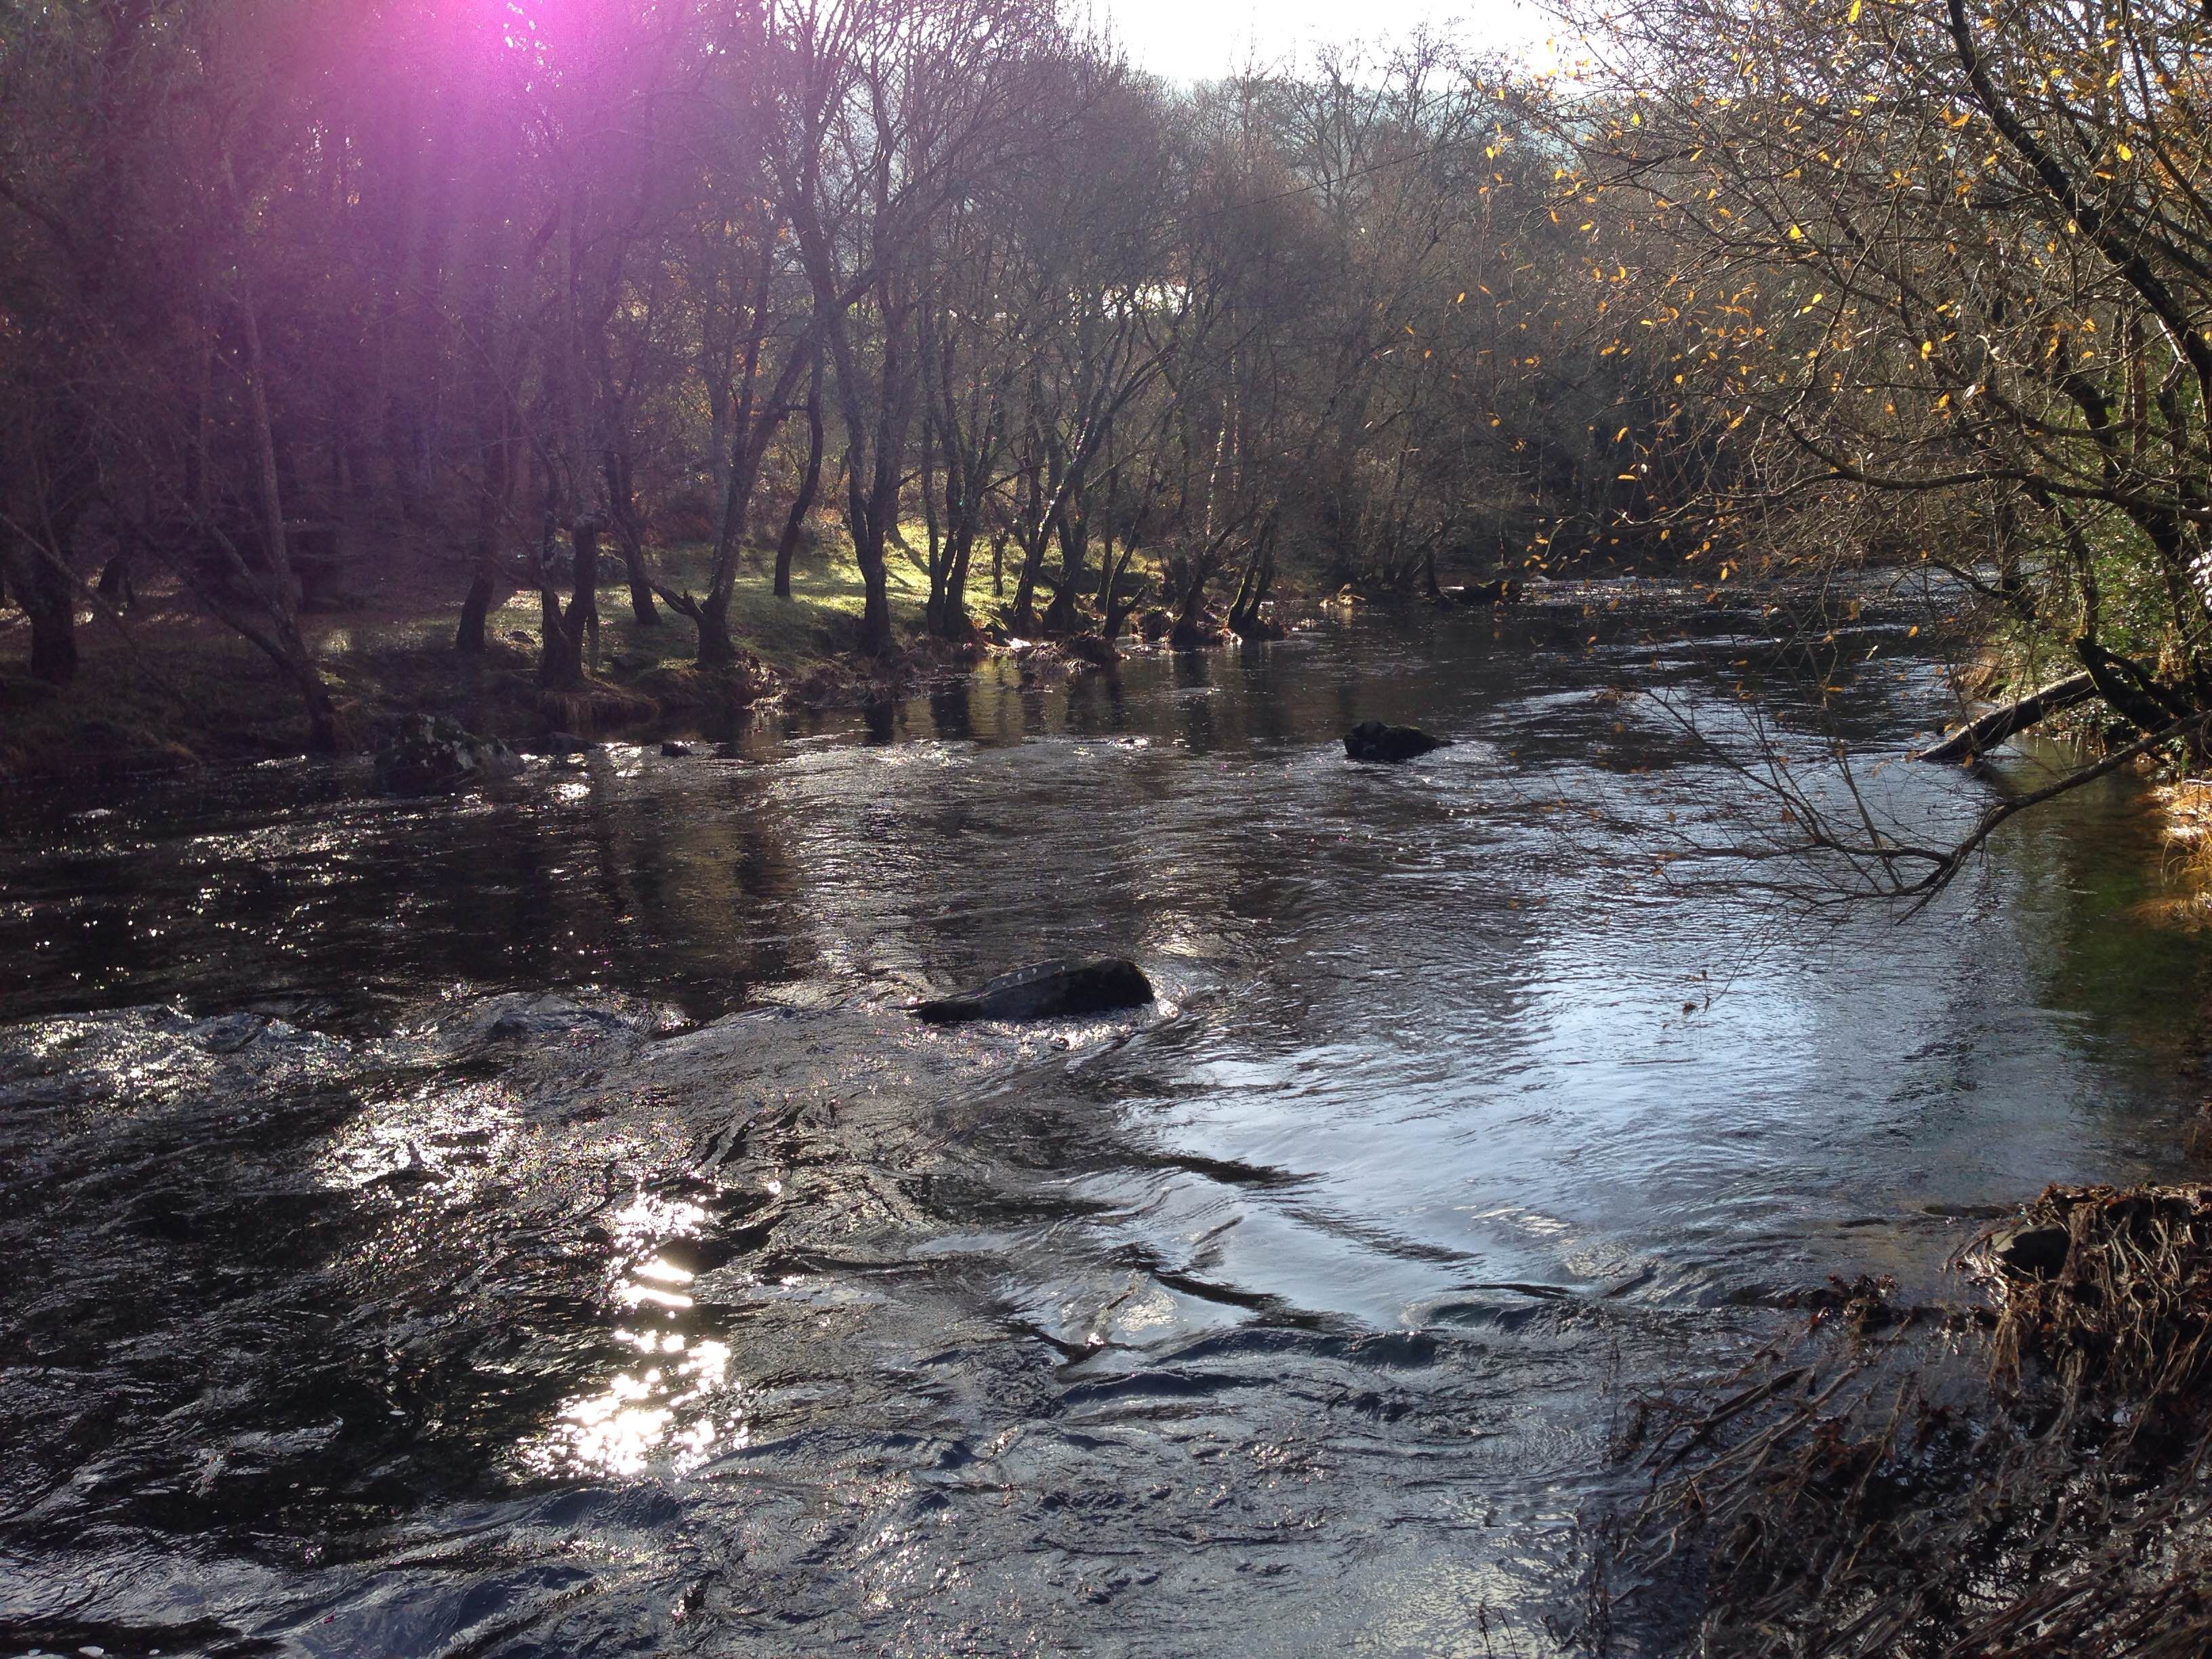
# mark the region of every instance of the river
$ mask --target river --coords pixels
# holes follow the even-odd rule
[[[1653,863],[1668,829],[1715,823],[1731,781],[1640,690],[1714,730],[1740,729],[1748,706],[1803,743],[1838,731],[1904,817],[1954,827],[2045,758],[2012,755],[1992,781],[1898,760],[1944,713],[1940,678],[1902,599],[1782,651],[1759,614],[1615,583],[1491,618],[1363,617],[1272,645],[1026,684],[1009,665],[911,703],[756,729],[733,761],[616,745],[456,802],[377,799],[361,766],[272,765],[138,787],[0,798],[0,1653],[579,1656],[629,1654],[1536,1655],[1560,1650],[1581,1620],[1586,1518],[1632,1480],[1607,1451],[1632,1401],[1802,1319],[1787,1297],[1836,1273],[1890,1273],[1918,1296],[1982,1216],[2057,1179],[2126,1181],[2191,1171],[2205,982],[2198,940],[2145,920],[2160,854],[2130,784],[2084,792],[2019,823],[1928,914],[1812,915]],[[1043,956],[1133,956],[1162,994],[1142,1018],[935,1030],[900,1005]],[[1418,721],[1454,744],[1396,769],[1348,764],[1337,738],[1363,717]]]

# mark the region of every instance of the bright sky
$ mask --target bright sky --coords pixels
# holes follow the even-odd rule
[[[1216,78],[1243,62],[1255,44],[1263,63],[1288,56],[1315,42],[1343,43],[1396,38],[1425,22],[1451,33],[1475,49],[1526,56],[1553,32],[1550,21],[1523,0],[1097,0],[1098,8],[1139,66],[1164,76],[1184,81]]]

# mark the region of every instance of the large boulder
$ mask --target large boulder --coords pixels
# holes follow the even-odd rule
[[[980,1019],[1017,1020],[1093,1014],[1147,1006],[1154,1000],[1154,991],[1145,974],[1131,961],[1115,958],[1048,961],[996,977],[976,988],[951,997],[920,1002],[911,1011],[924,1021],[943,1024]]]
[[[1355,726],[1345,735],[1344,743],[1347,757],[1357,762],[1399,763],[1410,761],[1445,745],[1446,741],[1413,726],[1392,726],[1379,720],[1365,720]]]
[[[479,738],[446,717],[416,714],[403,719],[393,736],[377,751],[374,766],[375,787],[382,793],[407,798],[456,793],[491,778],[509,776],[520,770],[520,761],[503,742]]]

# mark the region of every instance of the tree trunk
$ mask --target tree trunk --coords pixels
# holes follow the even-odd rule
[[[1043,620],[1043,631],[1048,635],[1062,635],[1077,632],[1078,609],[1087,563],[1088,526],[1086,519],[1072,510],[1062,513],[1057,532],[1063,555],[1062,577]]]
[[[709,671],[726,668],[737,663],[738,654],[727,621],[728,600],[726,594],[710,593],[701,604],[694,620],[697,631],[696,667]]]
[[[28,618],[31,636],[30,672],[33,677],[52,685],[67,685],[75,677],[80,659],[75,638],[74,602],[69,577],[47,551],[29,545],[21,538],[8,533],[4,548],[0,548],[0,562],[7,565],[7,586]]]
[[[856,548],[856,561],[863,580],[864,599],[860,647],[861,654],[881,658],[890,654],[895,641],[888,599],[887,564],[884,538],[878,528],[865,531]]]
[[[462,654],[480,655],[487,649],[487,617],[495,595],[494,580],[489,574],[480,568],[472,577],[462,605],[454,641],[454,649]]]
[[[787,600],[793,597],[792,568],[806,517],[812,508],[819,489],[825,444],[825,432],[822,391],[823,358],[819,344],[814,348],[806,404],[808,450],[801,480],[780,538],[775,561],[774,596]]]
[[[100,596],[119,609],[128,609],[135,605],[135,591],[131,578],[128,552],[118,550],[105,563],[97,585]]]
[[[248,406],[255,446],[257,495],[270,579],[266,600],[273,616],[279,659],[302,694],[309,726],[308,752],[333,755],[342,746],[334,707],[297,623],[300,588],[293,573],[287,542],[279,467],[266,387],[264,356],[256,308],[243,285],[235,296],[246,359]]]
[[[501,593],[501,533],[511,488],[513,471],[503,434],[483,445],[483,475],[478,500],[474,550],[474,570],[462,607],[454,640],[457,653],[480,655],[486,650],[488,613]]]
[[[597,629],[596,596],[599,525],[587,518],[576,522],[570,532],[574,563],[571,596],[564,610],[556,592],[549,585],[540,587],[544,628],[539,682],[547,690],[569,691],[580,690],[585,683],[584,649],[586,637]]]
[[[1026,636],[1037,632],[1037,619],[1035,605],[1036,587],[1042,573],[1044,553],[1049,534],[1047,529],[1032,545],[1024,539],[1023,559],[1017,580],[1015,599],[1007,625],[1018,635]]]
[[[1985,714],[1937,744],[1918,752],[1915,759],[1939,763],[1960,762],[1981,754],[2052,714],[2079,705],[2099,694],[2095,678],[2085,672],[2043,688],[2028,696]]]
[[[612,525],[626,572],[635,622],[641,627],[657,627],[661,620],[654,605],[652,587],[645,568],[641,526],[637,519],[632,465],[629,457],[618,447],[611,445],[603,452],[603,470],[608,493]]]

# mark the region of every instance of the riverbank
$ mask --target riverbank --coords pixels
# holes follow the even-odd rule
[[[741,662],[720,675],[697,671],[694,624],[663,605],[653,626],[637,622],[617,565],[599,592],[600,637],[588,665],[602,704],[594,721],[548,709],[537,679],[540,617],[536,592],[518,591],[489,617],[485,652],[465,657],[451,647],[459,602],[425,605],[421,596],[453,588],[453,573],[423,553],[392,561],[367,588],[302,620],[352,746],[370,749],[409,714],[443,715],[481,736],[525,745],[556,729],[593,737],[727,738],[763,712],[873,708],[951,684],[994,654],[1015,659],[1025,680],[1058,679],[1130,654],[1170,650],[1164,613],[1139,611],[1109,653],[1093,633],[1059,641],[1011,639],[997,617],[1005,600],[980,576],[969,594],[979,631],[969,643],[930,640],[921,632],[927,585],[920,567],[902,558],[890,565],[890,604],[901,650],[888,660],[862,657],[856,649],[864,588],[848,548],[833,541],[800,562],[793,599],[777,599],[764,566],[740,572],[729,620]],[[24,673],[27,644],[20,615],[0,616],[0,781],[21,782],[260,762],[299,755],[306,732],[297,695],[266,658],[169,586],[143,584],[130,613],[84,612],[78,636],[83,662],[75,682],[58,691]],[[1476,623],[1511,616],[1537,628],[1554,647],[1587,651],[1620,619],[1638,617],[1650,643],[1771,634],[1779,648],[1839,666],[1856,638],[1902,641],[1921,631],[1905,616],[1906,598],[1885,597],[1880,618],[1855,596],[1832,614],[1824,588],[1772,582],[1711,584],[1599,570],[1570,580],[1529,579],[1499,609],[1466,599],[1334,591],[1315,595],[1282,581],[1264,611],[1268,639],[1372,613],[1435,611]],[[678,590],[702,587],[708,550],[694,544],[655,554],[657,578]],[[1208,641],[1226,646],[1237,637],[1209,617]],[[1822,621],[1777,622],[1792,606]]]
[[[1785,1653],[1856,1659],[1972,1653],[1990,1659],[2045,1659],[2059,1654],[2197,1655],[2212,1641],[2212,1614],[2200,1589],[2212,1548],[2200,1477],[2212,1438],[2212,1188],[2194,1183],[2052,1188],[1987,1225],[1953,1256],[1950,1293],[1936,1304],[1904,1302],[1889,1277],[1839,1278],[1798,1299],[1807,1321],[1746,1365],[1677,1397],[1646,1396],[1632,1416],[1622,1447],[1651,1486],[1621,1525],[1619,1548],[1593,1565],[1593,1598],[1621,1629],[1721,1659]],[[1699,1586],[1685,1607],[1668,1597],[1686,1582]]]
[[[130,613],[83,612],[78,637],[82,662],[74,683],[57,690],[26,675],[27,635],[19,615],[0,619],[0,780],[24,781],[262,761],[298,754],[305,731],[297,696],[266,657],[204,613],[173,586],[146,583]],[[890,608],[907,648],[886,663],[858,658],[854,650],[864,589],[848,550],[833,546],[801,562],[793,599],[777,599],[765,567],[740,574],[730,620],[741,660],[732,672],[709,675],[696,670],[694,624],[663,605],[653,626],[637,621],[618,574],[599,592],[601,629],[591,674],[607,690],[608,728],[641,730],[678,724],[717,736],[750,709],[778,703],[803,709],[852,707],[909,693],[971,666],[975,655],[920,635],[927,581],[903,559],[890,567]],[[536,678],[540,620],[535,592],[519,591],[488,619],[486,651],[466,657],[451,647],[459,602],[425,605],[419,596],[447,587],[402,569],[303,622],[352,743],[368,747],[409,714],[441,714],[484,736],[524,743],[550,728]],[[678,589],[702,585],[705,549],[685,546],[656,559],[662,579]]]

